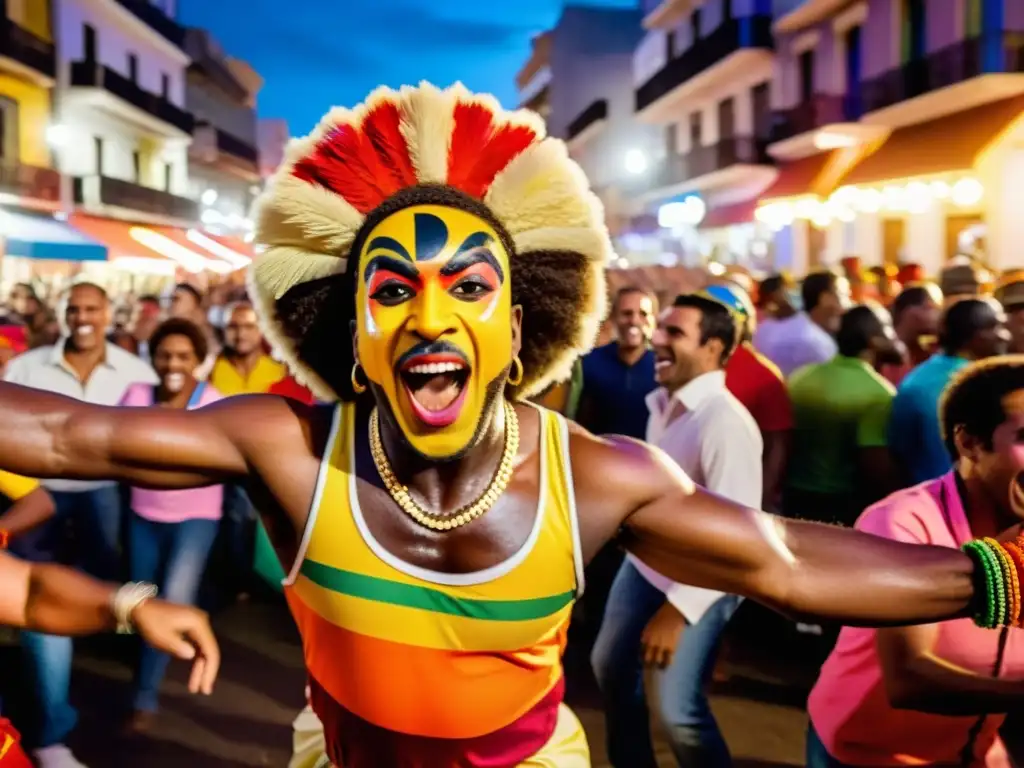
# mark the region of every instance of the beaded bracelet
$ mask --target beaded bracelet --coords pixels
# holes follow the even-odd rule
[[[1024,534],[1015,542],[1002,543],[990,537],[969,541],[960,548],[970,557],[975,567],[975,605],[973,619],[977,625],[984,628],[1013,627],[1024,627],[1024,617],[1022,589],[1024,582]]]

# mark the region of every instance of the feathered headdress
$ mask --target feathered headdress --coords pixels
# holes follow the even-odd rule
[[[269,341],[299,379],[323,400],[350,399],[349,374],[353,363],[348,323],[353,316],[354,284],[346,273],[350,258],[357,258],[361,239],[384,216],[409,205],[432,203],[460,207],[489,218],[510,246],[513,302],[523,305],[523,380],[516,393],[528,397],[569,376],[574,359],[591,348],[605,313],[604,266],[613,254],[600,203],[562,141],[546,137],[542,119],[531,111],[504,111],[493,97],[472,94],[459,84],[443,91],[426,83],[396,91],[381,87],[356,109],[333,109],[309,137],[290,143],[284,162],[257,203],[255,244],[262,249],[249,272],[250,291]]]

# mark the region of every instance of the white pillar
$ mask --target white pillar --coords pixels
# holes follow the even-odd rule
[[[906,261],[913,263],[918,263],[923,266],[926,274],[937,275],[942,269],[946,261],[945,216],[941,206],[933,203],[924,212],[908,214],[905,220]]]
[[[987,228],[987,256],[990,267],[997,272],[1024,266],[1024,215],[1021,211],[1020,204],[1024,187],[1024,150],[1014,148],[999,158],[998,168],[985,179],[984,215]]]
[[[859,213],[852,225],[853,230],[854,254],[860,256],[862,264],[866,266],[874,266],[881,265],[883,258],[883,233],[881,220],[878,214],[872,213]]]

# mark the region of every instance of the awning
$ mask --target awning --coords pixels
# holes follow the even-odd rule
[[[754,215],[759,201],[754,199],[728,205],[717,206],[710,209],[697,228],[704,230],[722,228],[731,226],[751,223],[755,220]]]
[[[205,271],[229,272],[234,270],[227,262],[202,253],[199,249],[188,247],[182,231],[166,228],[149,227],[111,219],[95,217],[76,213],[71,215],[69,221],[73,227],[87,236],[104,243],[109,251],[109,259],[117,265],[125,266],[129,263],[141,271],[173,274],[175,266],[180,266],[188,272],[195,274]]]
[[[158,227],[154,226],[146,228],[169,242],[163,243],[163,248],[177,250],[182,249],[198,255],[209,263],[205,269],[220,274],[227,274],[247,266],[250,261],[215,242],[201,236],[198,230],[187,230],[170,227]]]
[[[84,235],[65,222],[48,215],[27,213],[5,210],[0,213],[0,234],[3,238],[5,255],[39,259],[80,262],[85,261],[103,261],[107,259],[107,248],[95,240]]]
[[[831,192],[829,180],[832,175],[829,171],[836,155],[835,151],[819,153],[793,161],[779,164],[779,174],[775,180],[760,196],[760,201],[800,197],[809,195],[826,196]]]
[[[255,257],[254,247],[240,238],[212,233],[195,229],[191,229],[186,232],[187,239],[192,243],[240,268],[247,268]]]
[[[1024,117],[1024,97],[1018,96],[895,130],[878,149],[852,168],[841,180],[842,185],[868,185],[895,180],[969,170],[973,168],[983,152],[1018,120]]]

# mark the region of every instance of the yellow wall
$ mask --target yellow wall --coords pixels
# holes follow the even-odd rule
[[[19,125],[20,161],[25,164],[49,168],[50,162],[50,155],[46,140],[46,131],[50,121],[50,95],[48,90],[0,73],[0,94],[18,102]]]
[[[50,0],[20,0],[20,2],[8,3],[8,8],[14,11],[12,15],[12,21],[30,31],[38,37],[49,42],[53,42],[50,13]]]

